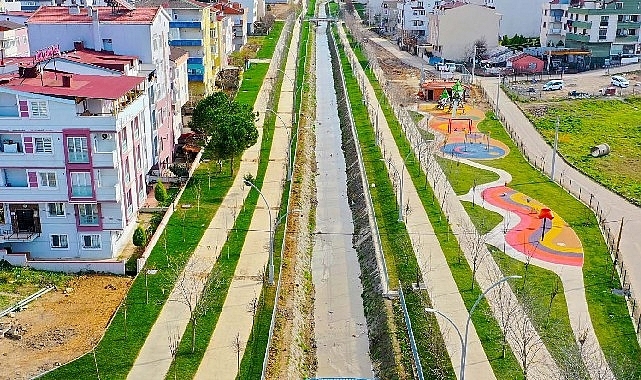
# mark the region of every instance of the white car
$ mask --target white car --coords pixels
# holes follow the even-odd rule
[[[544,85],[542,89],[544,91],[550,91],[559,90],[563,89],[564,85],[564,84],[563,80],[551,80],[544,84]]]
[[[617,75],[611,77],[611,85],[619,87],[624,88],[628,87],[630,83],[629,82],[625,77]]]

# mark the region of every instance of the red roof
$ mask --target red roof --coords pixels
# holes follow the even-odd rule
[[[91,64],[102,67],[116,70],[123,71],[126,65],[133,66],[133,62],[137,61],[139,58],[135,56],[117,55],[111,52],[101,51],[97,51],[89,49],[78,49],[80,50],[71,51],[63,54],[62,57],[63,58],[76,62]]]
[[[223,0],[213,4],[213,8],[217,10],[221,10],[224,14],[232,14],[241,15],[245,12],[241,4],[236,2],[231,2]]]
[[[0,85],[0,86],[17,91],[39,94],[68,97],[83,97],[99,99],[110,99],[114,100],[121,97],[144,81],[145,77],[123,76],[105,76],[73,74],[70,87],[63,87],[62,82],[62,78],[63,74],[58,73],[56,78],[55,72],[44,71],[42,78],[39,76],[35,78],[25,78],[15,77],[8,83]]]
[[[136,8],[132,10],[118,9],[113,13],[111,7],[94,7],[93,11],[98,13],[98,18],[101,23],[126,24],[151,24],[155,18],[160,9],[159,5],[158,7],[146,7]],[[80,8],[80,13],[75,15],[69,13],[69,7],[47,6],[42,6],[31,16],[27,22],[29,24],[88,24],[92,23],[92,17],[88,12],[88,8]]]

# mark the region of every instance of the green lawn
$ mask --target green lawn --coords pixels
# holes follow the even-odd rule
[[[445,216],[434,198],[431,188],[424,188],[425,177],[415,158],[410,158],[406,163],[406,167],[419,194],[422,204],[426,211],[445,255],[450,269],[466,306],[470,309],[481,293],[477,284],[472,290],[472,272],[466,260],[462,256],[459,245],[453,235]],[[491,315],[487,301],[483,300],[479,305],[478,311],[473,314],[472,320],[494,372],[499,379],[511,379],[520,378],[520,367],[513,353],[508,348],[505,358],[502,358],[501,331],[497,321],[487,315]],[[410,144],[402,134],[401,127],[396,119],[379,83],[372,72],[367,72],[368,77],[374,88],[400,152],[409,152]],[[362,67],[366,67],[367,61],[363,54],[353,43],[352,46]],[[376,181],[376,192],[380,184]],[[392,197],[391,203],[395,202]]]
[[[3,295],[0,295],[0,310],[4,309],[15,304],[30,295],[50,285],[53,285],[59,288],[64,288],[77,276],[63,273],[35,270],[28,267],[15,267],[11,266],[5,261],[0,261],[0,291]]]
[[[499,121],[489,112],[479,125],[479,129],[484,132],[491,132],[492,137],[501,141],[509,147],[510,153],[502,159],[482,162],[487,165],[505,170],[512,174],[513,179],[509,186],[547,205],[566,221],[574,230],[582,241],[585,257],[583,272],[586,294],[593,325],[597,336],[608,361],[618,377],[625,378],[641,378],[641,367],[631,367],[623,363],[628,360],[635,363],[641,362],[641,353],[624,298],[611,293],[611,288],[618,287],[619,279],[610,280],[612,262],[595,216],[588,208],[528,164],[522,156]]]
[[[559,119],[559,152],[574,166],[609,189],[621,195],[637,205],[641,206],[641,138],[641,97],[630,97],[623,99],[587,99],[557,102],[546,104],[547,111],[543,114],[537,112],[537,116],[527,110],[533,106],[521,105],[535,126],[549,144],[553,145],[556,120]],[[612,150],[610,154],[604,157],[594,158],[590,155],[590,147],[606,142]]]
[[[361,19],[362,20],[366,20],[366,4],[362,3],[358,3],[354,2],[353,4],[355,9],[358,13]]]
[[[275,21],[268,35],[264,36],[254,37],[253,41],[261,46],[257,52],[256,58],[263,59],[272,58],[278,41],[284,26],[284,21]]]
[[[489,232],[500,223],[503,221],[503,217],[499,214],[495,212],[486,209],[482,207],[477,203],[473,204],[472,202],[462,201],[461,203],[468,214],[479,233],[484,234]]]
[[[448,178],[453,188],[454,192],[458,195],[467,194],[472,187],[476,185],[480,185],[498,180],[499,178],[498,174],[487,170],[478,169],[462,163],[437,156],[434,156]]]

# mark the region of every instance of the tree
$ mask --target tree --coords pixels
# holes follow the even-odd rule
[[[258,138],[258,132],[255,123],[258,114],[254,113],[251,106],[231,100],[227,95],[221,92],[217,92],[202,99],[195,108],[189,126],[194,130],[205,134],[210,137],[205,144],[207,153],[212,155],[216,159],[230,160],[230,170],[233,176],[233,163],[234,158],[256,143]]]
[[[154,188],[154,196],[156,200],[157,201],[161,204],[165,204],[163,203],[167,201],[168,195],[163,183],[161,182],[157,182]]]
[[[137,247],[144,247],[147,242],[147,236],[145,231],[139,224],[133,234],[133,244]]]

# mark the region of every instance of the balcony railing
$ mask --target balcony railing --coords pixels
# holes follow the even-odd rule
[[[170,21],[169,24],[169,28],[193,28],[200,29],[201,27],[201,22],[199,21]]]
[[[80,215],[79,218],[79,225],[84,226],[94,226],[99,225],[99,217],[96,215]]]
[[[585,29],[591,29],[592,25],[592,22],[580,21],[576,20],[578,21],[573,21],[571,24],[572,27],[575,27]]]
[[[108,152],[93,152],[93,162],[94,166],[101,167],[118,167],[117,152],[116,150]]]
[[[96,188],[97,196],[97,200],[103,202],[112,201],[119,202],[121,199],[120,183],[112,186],[104,186]]]
[[[614,43],[634,43],[639,41],[639,37],[638,35],[634,35],[630,36],[631,35],[625,36],[621,35],[617,35],[615,38]]]
[[[85,198],[90,197],[93,195],[92,190],[92,186],[88,185],[89,186],[72,186],[72,196],[75,197],[80,197]]]
[[[170,46],[203,46],[203,40],[201,39],[176,39],[174,40],[170,40],[169,43]]]
[[[617,28],[626,29],[636,29],[641,27],[641,22],[623,21],[617,23]]]
[[[68,162],[71,163],[88,163],[89,161],[89,156],[87,151],[83,151],[85,152],[69,152],[68,155]]]
[[[590,38],[590,36],[586,34],[585,35],[581,34],[573,33],[567,33],[566,36],[566,40],[570,40],[580,42],[589,42]]]

